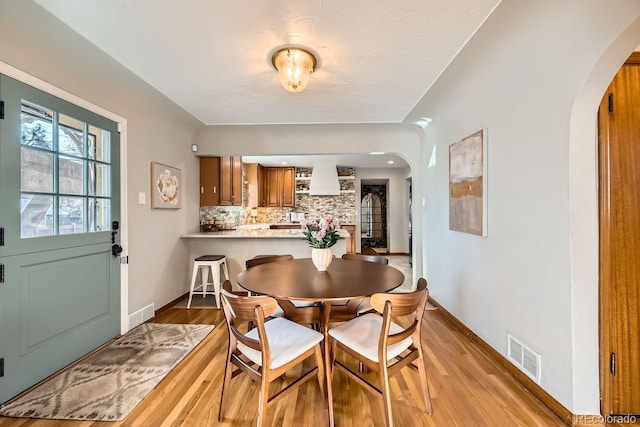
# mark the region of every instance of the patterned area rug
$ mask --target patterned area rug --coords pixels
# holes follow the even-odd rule
[[[41,385],[10,403],[0,407],[0,415],[11,417],[86,420],[119,421],[125,418],[156,384],[211,332],[213,325],[165,324],[148,323],[139,326],[116,340],[101,351],[50,379]]]

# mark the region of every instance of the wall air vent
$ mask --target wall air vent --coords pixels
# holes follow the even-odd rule
[[[130,330],[152,318],[155,316],[154,304],[153,303],[129,315],[129,330]]]
[[[507,334],[508,347],[507,348],[507,358],[513,363],[522,371],[537,383],[540,384],[541,359],[540,355],[533,351],[516,338],[509,334]]]

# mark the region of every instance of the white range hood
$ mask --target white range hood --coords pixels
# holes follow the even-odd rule
[[[309,192],[310,195],[340,195],[340,187],[336,164],[332,162],[319,162],[314,164],[311,177]]]

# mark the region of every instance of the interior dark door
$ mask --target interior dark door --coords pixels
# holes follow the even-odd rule
[[[640,414],[640,173],[640,102],[640,65],[624,65],[616,76],[605,94],[599,110],[600,248],[601,397],[603,414]]]
[[[387,236],[387,196],[386,185],[378,184],[361,184],[362,191],[361,210],[361,248],[386,248],[388,251]]]
[[[8,77],[0,75],[0,98],[4,104],[4,118],[0,120],[0,226],[3,232],[0,242],[0,264],[3,272],[0,285],[0,355],[4,369],[0,376],[0,404],[118,335],[120,330],[120,258],[112,253],[112,246],[119,244],[119,236],[112,224],[120,220],[119,167],[119,136],[116,123]]]

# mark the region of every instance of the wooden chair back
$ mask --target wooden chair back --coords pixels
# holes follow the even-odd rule
[[[377,263],[379,264],[388,265],[389,261],[387,257],[381,256],[361,254],[352,254],[348,253],[342,255],[342,259],[349,260],[357,260]]]
[[[268,255],[255,257],[246,261],[245,264],[247,269],[260,265],[273,262],[285,261],[294,259],[292,255],[288,254],[281,255]]]
[[[221,298],[226,320],[230,335],[230,339],[235,347],[239,341],[251,348],[262,352],[269,356],[269,347],[264,328],[265,319],[275,312],[277,307],[277,303],[275,299],[265,296],[242,296],[231,293],[226,289],[230,286],[230,282],[228,287],[223,284],[223,288],[221,292]],[[258,330],[258,340],[248,338],[240,329],[241,322],[249,322],[250,325],[254,325]]]
[[[346,304],[338,303],[332,305],[331,320],[336,322],[341,321],[347,321],[357,316],[360,304],[366,299],[364,298],[349,299]],[[341,259],[348,260],[352,260],[370,262],[376,263],[384,265],[388,265],[388,258],[381,256],[361,254],[343,254]]]
[[[414,335],[414,342],[419,342],[420,338],[421,324],[428,296],[427,281],[423,278],[419,278],[415,292],[409,293],[379,293],[371,296],[371,304],[374,309],[383,315],[383,327],[381,331],[380,342],[380,346],[385,348],[384,351],[386,354],[386,347],[401,341],[410,336]],[[413,322],[402,331],[394,334],[389,333],[390,325],[393,317],[401,317],[411,315],[415,315]]]

